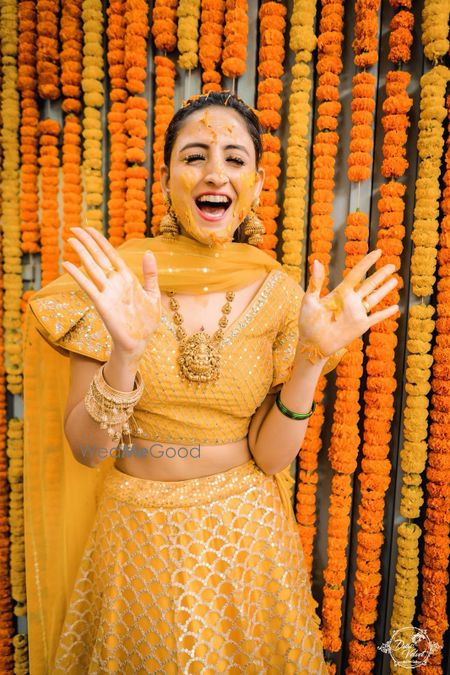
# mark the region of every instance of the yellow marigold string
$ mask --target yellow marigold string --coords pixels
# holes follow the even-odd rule
[[[177,11],[178,22],[177,33],[179,57],[178,58],[178,64],[182,69],[190,71],[198,67],[198,53],[199,49],[198,38],[198,24],[200,16],[200,0],[179,0]]]
[[[144,95],[147,57],[147,37],[149,32],[148,17],[148,6],[146,0],[126,0],[125,9],[125,57],[124,62],[126,74],[126,85],[129,95],[126,100],[124,129],[127,134],[127,140],[126,159],[128,164],[126,172],[125,231],[126,239],[141,238],[145,237],[147,207],[145,191],[145,187],[148,176],[148,170],[143,165],[146,159],[145,145],[147,134],[147,121],[148,101]]]
[[[10,564],[11,594],[14,601],[14,615],[23,617],[26,613],[25,561],[23,485],[23,419],[12,418],[8,421],[7,444],[6,454],[9,458],[8,469],[8,478],[11,490],[10,495],[9,523],[11,532],[10,543]]]
[[[14,673],[18,675],[27,675],[29,672],[28,645],[28,637],[26,633],[19,633],[13,636],[12,642],[14,650]]]
[[[58,69],[59,59],[58,20],[60,5],[59,0],[37,0],[37,64],[38,88],[39,96],[44,99],[57,100],[60,95],[59,68]]]
[[[418,178],[415,186],[420,185],[420,196],[416,194],[413,229],[411,237],[415,245],[411,261],[411,280],[413,292],[420,297],[431,295],[435,281],[436,259],[436,247],[438,240],[439,196],[439,180],[444,141],[442,123],[446,116],[445,99],[446,86],[450,75],[450,70],[444,66],[437,66],[421,77],[419,134],[417,144],[419,157]]]
[[[448,440],[450,436],[450,390],[448,378],[450,355],[450,170],[450,138],[447,134],[446,147],[443,197],[440,204],[443,215],[440,232],[440,249],[438,253],[438,268],[436,338],[433,354],[434,365],[431,384],[432,390],[426,476],[426,490],[427,496],[425,518],[423,523],[424,535],[423,559],[421,568],[422,578],[422,600],[420,613],[418,618],[420,627],[427,631],[427,635],[438,647],[429,658],[426,668],[421,668],[422,673],[429,669],[442,673],[443,663],[444,638],[449,626],[447,611],[450,553],[450,452]],[[446,97],[447,114],[447,128],[450,129],[450,95]]]
[[[422,15],[422,30],[421,37],[425,55],[430,60],[435,62],[440,58],[445,56],[449,50],[448,29],[450,14],[450,6],[447,0],[425,0]]]
[[[314,259],[320,260],[325,268],[324,294],[329,282],[329,268],[331,244],[333,237],[332,206],[338,137],[337,131],[337,118],[341,108],[338,98],[339,76],[342,70],[342,54],[344,2],[333,2],[329,0],[321,0],[321,19],[319,25],[317,71],[319,81],[316,96],[318,103],[317,130],[315,134],[312,151],[313,157],[313,188],[311,210],[310,247],[311,253],[308,260],[311,265]],[[324,420],[323,397],[327,379],[321,375],[314,396],[316,407],[315,414],[310,420],[299,455],[298,468],[298,480],[296,500],[296,514],[304,552],[306,569],[311,573],[313,558],[313,547],[316,530],[316,501],[318,454],[322,446],[321,433]],[[303,45],[301,32],[297,38],[298,49]]]
[[[126,102],[128,95],[126,88],[125,55],[125,4],[120,0],[111,0],[107,9],[108,21],[106,31],[108,41],[107,48],[108,71],[110,83],[110,95],[111,107],[107,114],[108,128],[110,138],[109,169],[108,175],[109,181],[108,218],[108,236],[110,243],[114,246],[119,246],[125,240],[124,224],[125,220],[126,166],[126,150],[127,136],[125,131],[126,107]]]
[[[2,208],[2,233],[3,281],[5,289],[3,297],[4,306],[3,325],[5,329],[4,338],[4,355],[8,390],[14,395],[22,392],[22,361],[21,356],[22,342],[20,305],[22,288],[21,235],[19,205],[20,180],[19,175],[19,146],[18,142],[20,113],[19,97],[17,88],[18,76],[17,58],[18,54],[18,37],[17,30],[18,22],[16,0],[5,0],[0,7],[0,31],[2,70],[1,113],[2,122],[1,131],[1,142],[3,150],[3,162],[0,185]]]
[[[222,56],[225,10],[225,0],[202,0],[201,5],[199,49],[199,59],[202,69],[202,83],[203,81],[202,93],[205,94],[211,91],[221,91],[221,74],[219,71],[219,66]]]
[[[86,214],[86,225],[102,230],[103,179],[101,168],[98,168],[102,155],[102,148],[103,128],[101,118],[101,111],[104,101],[103,37],[103,12],[101,0],[82,0],[82,16],[84,37],[82,87],[84,94],[83,136],[84,140],[82,174],[85,190]]]
[[[262,243],[260,247],[267,251],[272,257],[276,257],[275,248],[278,240],[276,236],[277,224],[276,220],[280,210],[276,203],[276,193],[278,186],[278,178],[281,172],[280,163],[280,140],[272,134],[280,126],[281,118],[279,111],[282,105],[281,95],[282,85],[283,63],[285,54],[284,45],[285,18],[287,10],[281,3],[269,1],[262,4],[259,11],[259,23],[260,41],[258,70],[261,76],[258,86],[257,112],[262,128],[267,131],[262,136],[263,153],[261,159],[261,166],[265,172],[265,179],[260,198],[261,205],[257,212],[264,226],[265,232]]]
[[[67,241],[73,235],[71,227],[81,227],[82,201],[81,168],[81,156],[82,128],[80,116],[82,108],[82,94],[81,87],[83,56],[83,35],[81,24],[82,0],[62,0],[61,26],[60,30],[61,50],[61,88],[63,99],[61,105],[64,114],[62,160],[63,186],[63,220],[62,237],[63,241],[62,258],[75,264],[79,263],[78,255]],[[101,153],[96,163],[101,169]],[[94,162],[93,155],[90,162]]]
[[[35,253],[40,251],[39,240],[40,234],[38,212],[38,186],[37,182],[38,172],[38,148],[37,131],[39,116],[37,97],[36,51],[37,29],[36,4],[28,0],[22,0],[18,5],[19,32],[18,53],[18,75],[17,86],[21,94],[20,100],[21,110],[20,142],[21,148],[21,181],[20,216],[22,235],[22,251],[26,253]]]
[[[311,112],[310,98],[312,83],[312,53],[315,49],[317,41],[314,31],[314,25],[316,14],[316,0],[295,0],[293,6],[289,39],[291,48],[295,54],[295,63],[291,70],[292,77],[291,92],[289,98],[289,130],[286,155],[287,159],[286,178],[286,185],[284,193],[284,215],[282,233],[282,261],[284,270],[298,282],[301,282],[303,245],[306,227],[306,211],[307,179],[309,171],[309,131]]]
[[[223,74],[227,77],[234,78],[239,77],[244,74],[246,67],[247,51],[248,29],[248,5],[247,0],[226,0],[226,10],[224,34],[225,38],[221,65]]]

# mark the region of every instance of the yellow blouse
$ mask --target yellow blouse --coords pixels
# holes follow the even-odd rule
[[[153,441],[213,445],[230,443],[246,437],[251,419],[269,391],[273,391],[287,379],[293,361],[298,334],[298,316],[303,292],[296,282],[284,272],[274,269],[267,276],[256,295],[241,315],[226,329],[221,345],[221,366],[218,380],[206,383],[191,382],[181,376],[177,365],[178,345],[171,317],[163,307],[161,322],[148,344],[139,366],[145,386],[144,393],[134,412],[135,420],[144,431],[144,437]],[[99,315],[84,292],[80,290],[68,293],[56,301],[51,297],[38,299],[30,304],[40,323],[39,330],[55,346],[66,353],[72,351],[106,362],[111,352],[111,339]]]

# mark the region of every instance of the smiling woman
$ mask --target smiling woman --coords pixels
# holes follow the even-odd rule
[[[40,599],[30,613],[30,652],[53,673],[263,673],[327,673],[315,609],[289,493],[289,466],[299,451],[311,413],[314,390],[320,374],[334,366],[345,346],[375,323],[398,311],[395,305],[368,316],[366,312],[392,289],[391,265],[362,281],[379,254],[368,254],[333,292],[321,299],[323,268],[315,264],[306,294],[281,268],[280,264],[251,244],[262,230],[251,209],[263,186],[258,118],[240,99],[222,92],[194,98],[176,113],[168,129],[161,178],[169,209],[157,238],[129,241],[116,250],[98,231],[75,229],[71,242],[84,266],[64,265],[67,273],[37,293],[30,303],[27,333],[28,382],[40,381],[42,362],[62,377],[70,354],[70,380],[64,410],[50,393],[38,402],[52,408],[52,442],[28,453],[27,531],[33,546],[33,564],[27,571],[27,585]],[[49,527],[42,536],[42,514],[48,511],[39,480],[48,457],[58,454],[53,419],[61,417],[61,480],[52,485],[51,504],[64,518],[61,528]],[[28,395],[29,437],[42,437],[42,413],[33,394]],[[122,450],[112,463],[98,453],[82,453],[86,446]],[[79,556],[66,557],[67,531],[77,538]],[[80,464],[97,471],[95,481],[79,473]],[[89,496],[75,510],[67,494]],[[149,457],[141,449],[157,445],[162,455]],[[200,453],[186,455],[176,449],[196,446]],[[235,242],[242,234],[250,243]]]

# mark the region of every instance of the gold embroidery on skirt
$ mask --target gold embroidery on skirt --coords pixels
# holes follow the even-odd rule
[[[101,673],[178,675],[191,674],[213,675],[217,673],[257,675],[269,673],[326,675],[320,632],[296,524],[286,516],[276,480],[262,472],[252,459],[244,464],[219,474],[181,481],[154,481],[132,477],[113,468],[106,477],[93,529],[89,537],[63,628],[52,673],[74,674]]]

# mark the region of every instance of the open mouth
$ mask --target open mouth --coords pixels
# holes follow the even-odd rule
[[[220,195],[203,195],[195,200],[198,210],[208,219],[218,219],[222,218],[230,206],[232,201],[229,197]]]

